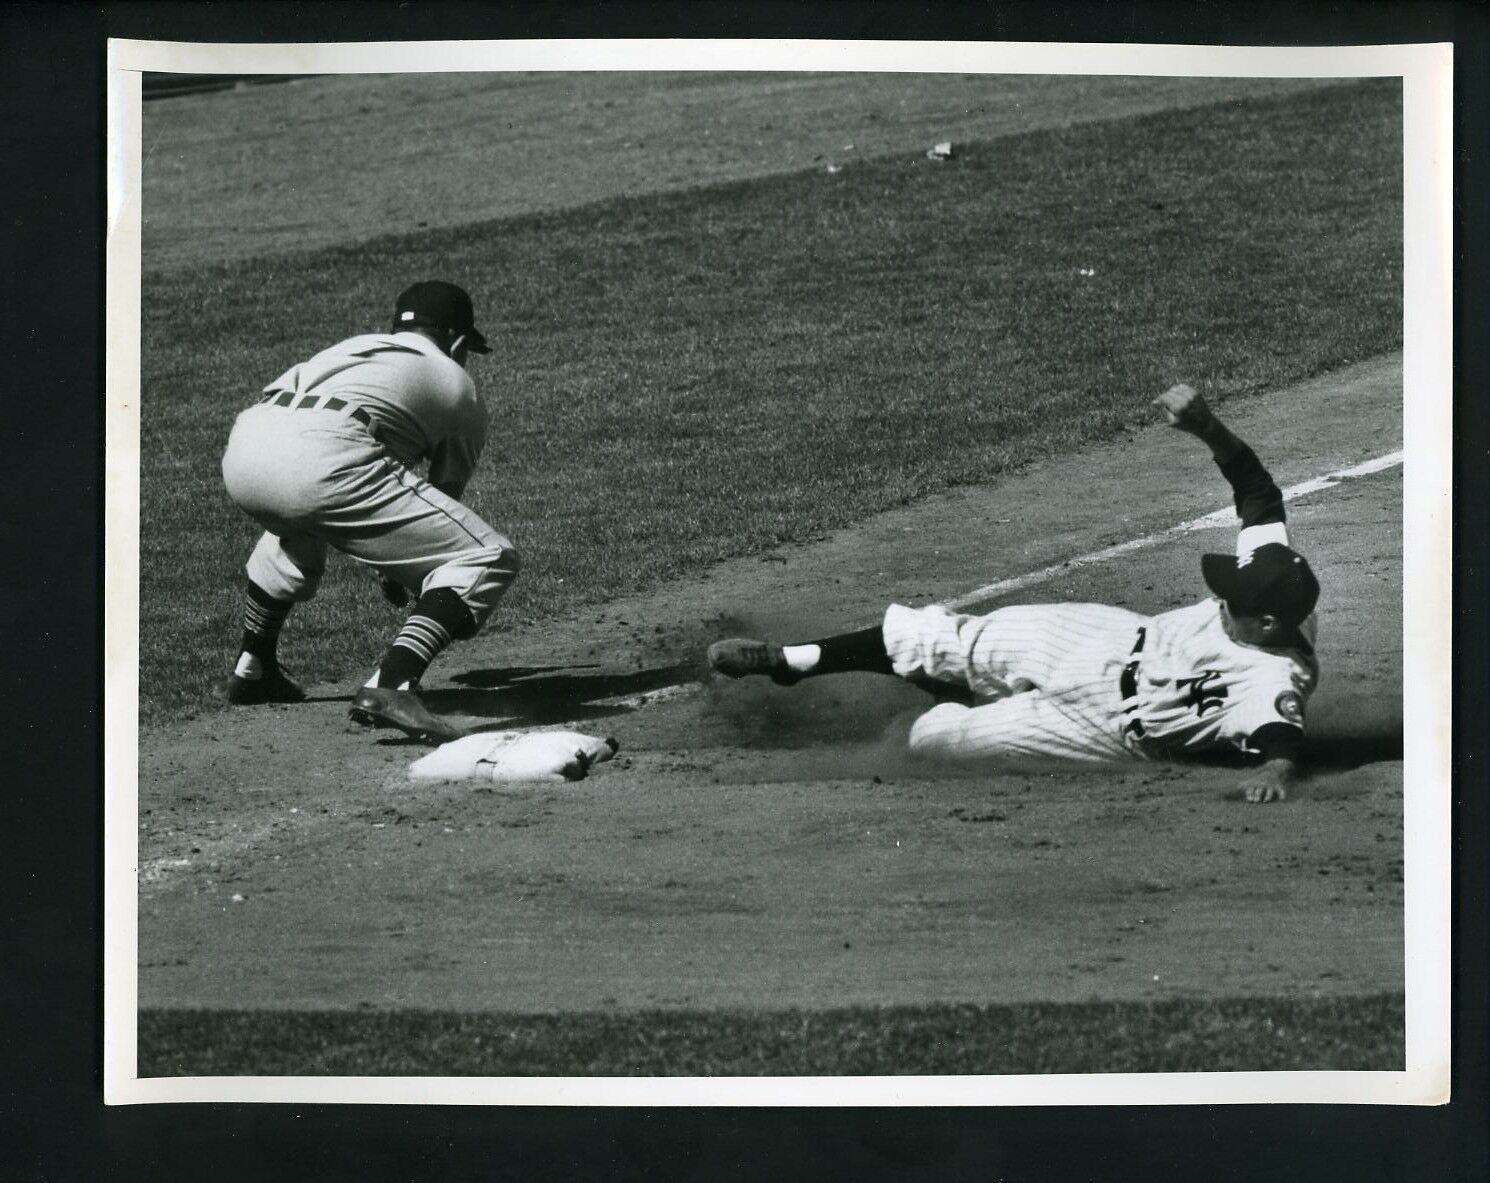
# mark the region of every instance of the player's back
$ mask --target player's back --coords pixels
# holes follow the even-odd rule
[[[485,413],[472,382],[462,367],[421,334],[405,332],[364,334],[341,341],[288,370],[264,389],[338,398],[365,411],[372,420],[378,440],[403,464],[416,465],[444,440],[467,436],[479,439],[485,432]]]

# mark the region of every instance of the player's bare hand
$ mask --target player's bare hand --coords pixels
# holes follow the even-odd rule
[[[1263,783],[1249,783],[1244,786],[1244,794],[1246,802],[1254,804],[1278,802],[1287,799],[1286,789],[1280,784],[1268,781]]]
[[[1288,787],[1297,775],[1293,760],[1278,758],[1269,761],[1243,779],[1241,783],[1244,799],[1252,805],[1285,801],[1288,795]]]
[[[1169,425],[1180,430],[1196,434],[1207,428],[1213,421],[1213,415],[1202,396],[1187,384],[1177,384],[1153,400],[1153,405],[1164,413]]]

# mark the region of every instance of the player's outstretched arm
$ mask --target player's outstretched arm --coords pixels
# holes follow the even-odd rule
[[[1244,530],[1254,526],[1286,522],[1282,493],[1252,449],[1221,422],[1199,394],[1188,385],[1178,384],[1154,399],[1152,404],[1164,413],[1170,426],[1195,436],[1209,447],[1218,466],[1232,488],[1237,512]]]
[[[1285,800],[1294,784],[1300,779],[1297,759],[1303,736],[1302,730],[1290,724],[1278,722],[1264,725],[1250,736],[1248,746],[1262,756],[1262,762],[1241,782],[1245,800],[1250,803],[1269,803]]]

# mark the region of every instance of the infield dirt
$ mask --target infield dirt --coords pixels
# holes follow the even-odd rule
[[[411,785],[404,770],[424,749],[346,722],[354,678],[314,687],[308,704],[186,714],[197,700],[171,703],[139,737],[139,1006],[209,1009],[189,1052],[226,1048],[218,1021],[226,1011],[423,1010],[651,1021],[645,1011],[673,1007],[671,1018],[901,1004],[1193,1000],[1321,1000],[1376,1021],[1403,986],[1402,469],[1356,478],[1291,504],[1294,537],[1320,574],[1322,687],[1311,704],[1310,780],[1284,805],[1251,808],[1239,799],[1236,768],[1147,765],[1097,771],[1040,766],[944,771],[907,761],[900,738],[926,697],[904,683],[858,675],[791,688],[710,680],[701,665],[707,642],[742,630],[795,639],[873,623],[888,601],[931,602],[1164,530],[1225,505],[1226,489],[1202,447],[1156,424],[1103,445],[992,476],[814,540],[736,559],[603,605],[526,625],[515,601],[491,633],[444,656],[429,683],[434,707],[492,727],[564,724],[618,737],[621,756],[578,785]],[[1330,172],[1295,151],[1356,100],[1329,80],[1181,79],[798,75],[323,77],[149,104],[145,123],[144,292],[190,291],[231,328],[199,359],[221,371],[272,323],[253,290],[217,291],[212,280],[268,257],[297,285],[338,252],[374,261],[402,235],[468,248],[459,226],[566,210],[584,262],[590,203],[671,194],[718,184],[904,158],[918,165],[934,140],[977,145],[1043,130],[1088,144],[1066,175],[1102,187],[1135,121],[1210,104],[1250,133],[1245,154],[1203,111],[1176,122],[1251,170],[1222,216],[1226,324],[1251,325],[1252,297],[1326,313],[1303,335],[1257,330],[1207,357],[1171,340],[1143,354],[1206,376],[1244,375],[1256,391],[1395,345],[1394,158],[1398,99],[1382,85],[1360,93],[1369,115]],[[1401,357],[1393,352],[1282,390],[1224,400],[1223,412],[1287,487],[1402,447]],[[1158,612],[1202,595],[1198,553],[1231,547],[1230,527],[1167,538],[1122,559],[1070,568],[997,602],[1092,599]],[[1305,178],[1322,243],[1346,245],[1310,268],[1260,229],[1256,178]],[[183,402],[193,428],[223,375],[144,333],[162,370],[144,396]],[[208,661],[219,630],[205,597],[162,588],[140,606],[180,626],[149,633]],[[1171,297],[1166,332],[1210,271],[1203,255],[1165,265],[1144,254],[1155,205],[1141,205],[1124,248]],[[175,455],[190,435],[146,417],[162,456],[144,475],[171,490],[205,454]],[[141,540],[157,570],[205,551],[163,528]],[[1174,140],[1159,118],[1136,143],[1157,177],[1174,168]],[[623,529],[584,555],[660,570]],[[1028,216],[1061,242],[1067,214],[1055,183]],[[1052,356],[1083,338],[1077,318],[1031,347]],[[932,447],[967,433],[950,397]],[[166,500],[155,519],[166,526],[202,505]],[[1297,298],[1288,283],[1301,271],[1330,281]],[[1251,365],[1281,359],[1295,367],[1258,380]],[[1054,323],[1071,313],[1055,290],[1047,309]],[[212,1069],[255,1070],[209,1053]],[[1253,1066],[1251,1034],[1233,1064]],[[1394,1019],[1372,1041],[1401,1039]]]
[[[658,1007],[814,1007],[912,1002],[1365,994],[1402,987],[1401,471],[1391,468],[1292,503],[1292,532],[1320,574],[1322,686],[1311,705],[1312,777],[1291,802],[1258,809],[1238,800],[1235,770],[1155,765],[1096,771],[1049,768],[938,772],[905,761],[898,733],[926,699],[889,678],[824,679],[791,689],[707,681],[699,664],[707,641],[744,627],[798,638],[873,622],[888,600],[931,601],[1174,525],[1225,504],[1225,486],[1195,443],[1157,426],[1107,446],[1043,463],[992,488],[965,488],[816,542],[733,563],[589,614],[469,644],[431,687],[436,708],[511,726],[564,722],[619,737],[622,756],[575,786],[413,786],[404,770],[422,749],[365,732],[344,721],[351,686],[317,686],[305,706],[254,708],[158,728],[140,738],[139,996],[142,1006],[443,1008],[542,1011]],[[1350,466],[1401,447],[1401,358],[1393,354],[1226,409],[1284,486]],[[1074,569],[1008,601],[1099,600],[1157,612],[1199,597],[1198,553],[1231,546],[1230,527],[1172,539],[1120,560]],[[698,692],[628,706],[616,700],[697,681]]]

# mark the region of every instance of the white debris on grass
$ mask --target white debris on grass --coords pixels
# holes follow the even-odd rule
[[[926,158],[936,160],[948,160],[954,157],[953,144],[949,141],[935,143],[926,153]]]

